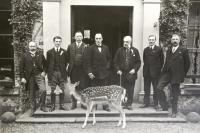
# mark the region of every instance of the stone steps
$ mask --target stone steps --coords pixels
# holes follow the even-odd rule
[[[43,112],[39,110],[38,110],[34,113],[34,117],[44,117],[42,118],[51,117],[85,117],[86,110],[78,109],[74,110],[66,111],[59,110],[56,110],[52,112]],[[135,117],[167,117],[169,112],[167,111],[156,111],[152,109],[153,110],[144,110],[139,109],[135,110],[131,110],[133,111],[125,110],[126,116]],[[116,110],[109,112],[102,110],[97,110],[95,114],[96,114],[97,117],[118,117],[119,115],[119,114]],[[90,113],[90,116],[92,116],[92,113]]]
[[[53,117],[41,118],[37,118],[28,117],[24,118],[20,118],[15,121],[18,123],[83,123],[85,118],[83,117],[65,117],[59,118]],[[184,123],[186,122],[185,119],[179,117],[175,118],[166,117],[168,118],[160,117],[126,117],[126,121],[129,122],[146,122],[163,123]],[[97,124],[99,122],[117,122],[119,118],[117,117],[96,117]],[[92,117],[89,117],[88,122],[91,123],[92,121]]]
[[[78,109],[68,111],[56,110],[52,112],[43,112],[39,110],[36,110],[33,117],[29,117],[30,111],[28,111],[17,119],[16,122],[21,123],[81,123],[83,122],[85,118],[85,112],[87,111],[80,108],[76,108]],[[157,111],[151,107],[143,109],[139,108],[139,104],[134,104],[133,106],[133,110],[125,110],[127,122],[149,122],[168,123],[182,123],[186,122],[185,119],[179,116],[176,118],[172,118],[168,117],[169,112],[167,111]],[[112,112],[107,112],[99,108],[96,112],[96,118],[97,122],[113,122],[118,121],[119,117],[119,113],[115,110],[111,108]],[[89,122],[93,121],[92,120],[92,113],[91,113],[89,118]]]

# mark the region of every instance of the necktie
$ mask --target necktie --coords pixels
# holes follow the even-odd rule
[[[77,48],[81,47],[80,46],[80,43],[77,43]]]
[[[101,45],[97,45],[99,51],[101,52],[102,45],[101,47]]]
[[[172,49],[172,53],[174,53],[176,49],[175,48],[174,46]]]

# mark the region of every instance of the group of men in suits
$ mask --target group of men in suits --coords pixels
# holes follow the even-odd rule
[[[160,104],[163,111],[167,111],[169,106],[166,100],[166,96],[164,90],[165,87],[169,84],[171,87],[171,94],[170,92],[172,99],[171,98],[172,109],[171,116],[172,118],[176,117],[177,113],[177,109],[178,97],[180,93],[180,85],[184,80],[189,69],[190,63],[190,61],[187,49],[181,46],[180,43],[180,36],[177,34],[173,34],[171,39],[171,43],[172,45],[167,51],[164,66],[163,63],[163,54],[162,49],[155,45],[156,37],[151,35],[149,37],[149,45],[148,47],[144,49],[143,57],[144,63],[143,71],[144,81],[144,93],[145,91],[144,100],[144,105],[140,108],[144,108],[149,106],[150,102],[150,87],[152,82],[152,84],[154,93],[153,96],[153,100],[155,109],[158,109],[158,103]]]
[[[65,83],[68,75],[73,83],[80,81],[80,85],[75,89],[81,90],[89,86],[104,86],[109,85],[108,80],[110,72],[111,61],[111,57],[108,46],[102,43],[103,37],[101,33],[97,33],[95,36],[95,44],[89,46],[83,42],[83,36],[81,32],[75,32],[75,42],[69,45],[67,50],[60,47],[62,40],[61,36],[55,36],[53,39],[54,47],[47,52],[47,60],[42,53],[37,52],[37,45],[33,42],[29,42],[29,51],[28,51],[22,55],[20,73],[21,71],[21,82],[26,83],[26,87],[30,90],[30,101],[32,113],[35,109],[35,85],[38,86],[40,94],[40,109],[45,112],[48,111],[45,106],[46,89],[45,86],[45,75],[47,74],[49,86],[51,87],[51,107],[49,111],[54,111],[55,109],[55,92],[56,86],[59,86],[62,91],[60,95],[60,110],[70,110],[64,106]],[[144,90],[145,92],[143,108],[150,106],[150,87],[152,82],[154,92],[153,99],[155,109],[158,109],[159,102],[163,110],[167,110],[168,106],[166,102],[166,98],[163,89],[166,85],[170,83],[172,88],[172,116],[175,117],[177,112],[177,104],[180,84],[183,80],[189,68],[189,58],[187,50],[179,45],[180,43],[180,37],[176,34],[174,34],[171,40],[173,47],[168,50],[165,63],[164,62],[164,57],[162,49],[158,46],[155,45],[156,39],[155,35],[150,35],[148,39],[149,41],[149,46],[144,49],[143,56],[144,68],[143,66],[144,86]],[[118,49],[113,60],[116,73],[120,85],[126,89],[127,101],[123,106],[126,109],[132,110],[133,97],[135,82],[137,78],[137,73],[141,65],[141,61],[139,52],[136,48],[132,46],[132,40],[131,36],[125,36],[123,39],[123,46]],[[77,100],[71,95],[72,103],[71,109],[75,109],[77,106]],[[103,105],[103,110],[110,111],[109,105]],[[82,104],[81,108],[85,108]]]

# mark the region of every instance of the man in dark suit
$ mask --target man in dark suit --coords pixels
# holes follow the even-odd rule
[[[140,107],[143,108],[148,107],[150,103],[150,92],[151,83],[153,86],[153,95],[154,107],[157,111],[158,107],[157,89],[157,87],[158,79],[160,75],[161,71],[164,61],[164,57],[163,52],[161,47],[155,45],[156,40],[156,36],[154,35],[150,35],[148,39],[149,42],[149,46],[144,49],[143,56],[143,60],[144,64],[143,68],[144,86],[144,93],[145,91],[144,100],[144,105]]]
[[[70,76],[71,82],[72,83],[76,83],[74,82],[80,81],[80,85],[75,88],[81,90],[87,87],[87,83],[86,82],[87,76],[85,72],[83,67],[83,63],[84,53],[87,47],[87,45],[86,44],[82,42],[83,36],[81,32],[76,32],[75,35],[75,39],[76,41],[68,46],[67,52],[67,56],[69,64],[68,69],[68,75]],[[72,105],[71,109],[75,109],[77,106],[77,100],[73,97],[75,96],[71,96],[72,100]],[[82,108],[86,108],[82,105],[81,106]]]
[[[115,67],[117,71],[117,74],[121,77],[121,81],[120,81],[122,86],[126,89],[126,94],[128,98],[127,102],[126,103],[124,108],[131,110],[132,110],[133,96],[134,91],[135,81],[137,78],[137,73],[140,67],[141,63],[140,56],[138,51],[135,47],[131,46],[132,42],[132,40],[131,36],[125,36],[123,40],[124,42],[124,43],[123,47],[119,48],[116,53],[115,56],[114,61]]]
[[[164,87],[168,85],[170,82],[171,88],[171,92],[172,102],[171,100],[172,106],[172,112],[171,116],[172,118],[176,117],[177,111],[177,107],[178,97],[180,93],[180,83],[182,83],[189,69],[190,63],[189,57],[187,49],[179,45],[180,43],[180,36],[176,34],[174,34],[171,39],[172,47],[167,52],[166,59],[163,70],[162,71],[161,76],[159,80],[157,88],[158,88],[158,96],[160,104],[163,110],[168,110],[168,105],[166,101],[166,97],[164,91],[163,92]]]
[[[60,47],[62,40],[63,39],[59,36],[55,36],[53,39],[53,40],[55,47],[47,51],[47,73],[49,85],[51,88],[51,103],[52,105],[50,110],[51,112],[55,110],[55,95],[54,91],[55,91],[57,85],[59,86],[62,91],[63,92],[59,95],[60,107],[61,110],[67,110],[69,109],[64,106],[64,96],[65,84],[64,86],[66,79],[67,81],[67,70],[66,72],[67,64],[67,51]]]
[[[103,86],[108,85],[107,81],[108,81],[111,58],[110,54],[109,49],[107,46],[102,44],[103,38],[101,33],[97,33],[95,36],[95,44],[90,46],[87,50],[86,55],[85,66],[86,66],[85,68],[91,82],[91,86]],[[108,105],[104,105],[103,108],[104,110],[109,111],[110,111]]]
[[[20,68],[21,82],[26,84],[26,88],[29,92],[30,99],[31,113],[31,117],[36,109],[36,87],[40,88],[39,89],[40,107],[40,108],[43,112],[47,112],[47,110],[45,106],[46,94],[45,78],[46,68],[46,61],[44,56],[41,52],[37,51],[37,47],[36,43],[32,42],[30,42],[29,45],[29,51],[26,52],[22,55]]]

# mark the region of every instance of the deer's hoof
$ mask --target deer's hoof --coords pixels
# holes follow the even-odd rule
[[[121,126],[121,122],[120,121],[117,125],[117,127]]]
[[[126,125],[122,125],[123,130],[125,127],[126,129]]]
[[[86,126],[84,123],[82,126],[82,128],[83,130]]]
[[[93,127],[96,123],[97,122],[93,122],[92,126],[93,124]]]

